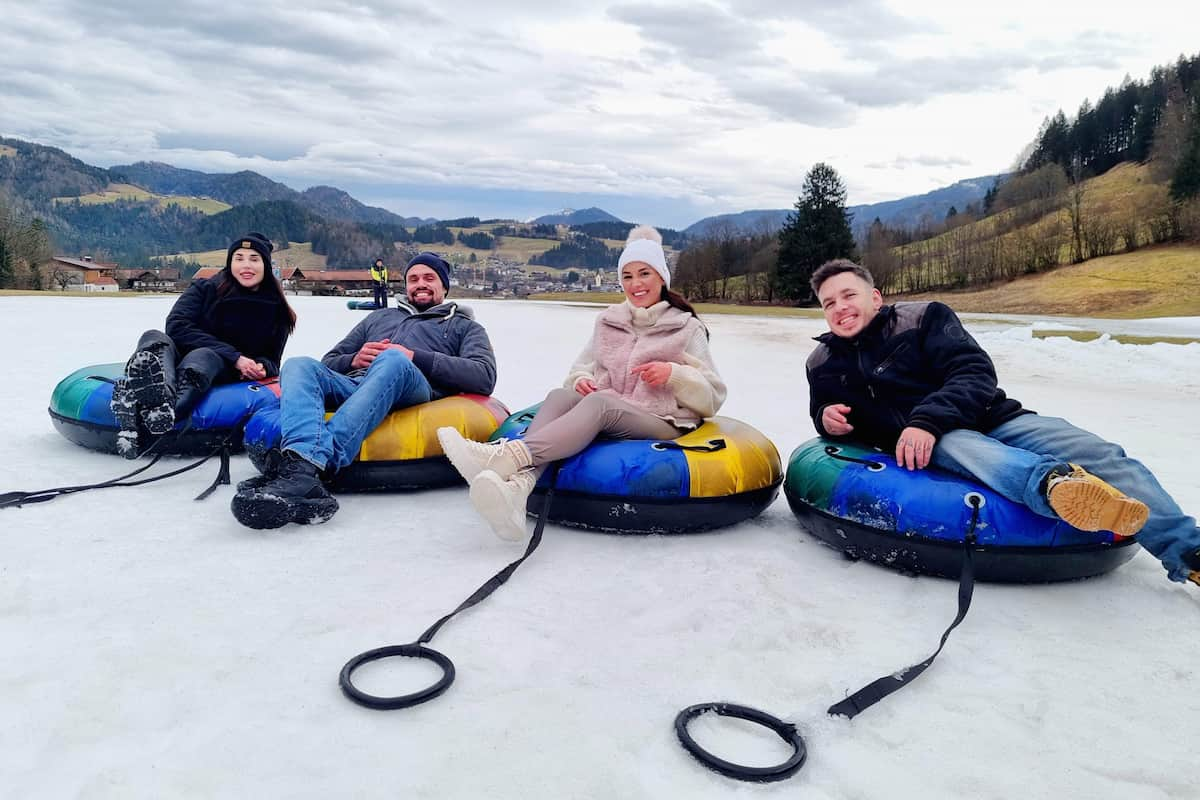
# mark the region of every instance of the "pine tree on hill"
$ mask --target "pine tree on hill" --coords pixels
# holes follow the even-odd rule
[[[802,302],[813,300],[809,281],[816,268],[827,261],[838,258],[856,258],[856,247],[846,206],[846,191],[836,170],[824,163],[817,163],[806,175],[800,196],[779,235],[778,282],[780,295],[793,301]]]

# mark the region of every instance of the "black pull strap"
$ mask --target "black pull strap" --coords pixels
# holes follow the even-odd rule
[[[183,427],[157,439],[142,455],[154,454],[150,462],[128,473],[109,480],[95,483],[30,491],[17,491],[0,494],[0,509],[47,501],[63,495],[95,489],[123,486],[138,486],[173,477],[199,467],[216,455],[220,455],[220,469],[214,482],[194,500],[206,499],[219,485],[230,483],[230,464],[231,438],[239,433],[253,412],[252,409],[243,415],[230,434],[223,438],[213,450],[198,460],[181,468],[159,475],[134,481],[127,480],[154,466],[162,458],[161,446],[166,442],[180,437],[191,429],[192,423],[190,417]]]
[[[339,675],[339,684],[344,694],[352,701],[365,707],[380,710],[392,710],[414,706],[439,696],[448,689],[455,677],[455,667],[447,656],[425,645],[433,638],[444,624],[462,611],[477,604],[506,582],[517,568],[536,550],[541,541],[545,523],[549,516],[559,464],[555,463],[552,467],[551,480],[531,538],[524,554],[487,581],[453,611],[439,619],[415,641],[407,644],[383,646],[357,655],[344,665]],[[390,657],[410,657],[432,661],[442,669],[442,675],[436,683],[422,690],[406,695],[385,697],[368,694],[355,686],[353,680],[354,671],[366,663]]]
[[[675,450],[695,452],[717,452],[726,449],[727,443],[725,439],[721,438],[711,439],[704,445],[681,445],[673,441],[665,441],[655,442],[651,447],[657,450]]]
[[[824,449],[825,454],[838,460],[867,466],[870,471],[879,471],[886,468],[885,464],[878,462],[841,455],[841,448],[834,445],[827,445]]]
[[[827,713],[852,718],[889,695],[908,685],[925,671],[942,651],[951,632],[963,621],[969,609],[974,590],[973,548],[977,540],[975,532],[981,506],[981,498],[973,493],[966,498],[973,509],[969,529],[963,543],[963,560],[958,589],[958,614],[942,635],[937,650],[925,660],[896,673],[879,678],[828,709]]]
[[[230,448],[227,438],[221,442],[219,450],[220,464],[218,474],[214,480],[207,488],[194,498],[195,501],[200,501],[205,499],[211,495],[219,485],[228,485],[231,483],[230,472]]]
[[[424,644],[430,641],[445,623],[461,612],[479,603],[506,582],[520,565],[525,562],[541,543],[543,531],[553,497],[554,484],[558,469],[558,461],[550,468],[554,471],[551,476],[550,487],[547,491],[530,540],[523,555],[509,564],[482,585],[455,609],[438,620],[423,633],[413,644]]]

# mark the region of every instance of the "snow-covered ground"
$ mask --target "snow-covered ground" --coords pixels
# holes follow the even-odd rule
[[[433,644],[456,661],[459,679],[443,697],[412,710],[376,713],[351,704],[337,690],[338,669],[365,648],[410,641],[521,551],[493,536],[471,510],[464,488],[379,496],[344,496],[340,513],[327,525],[259,533],[239,526],[228,511],[231,488],[193,503],[215,472],[207,467],[155,485],[90,492],[0,513],[0,795],[6,798],[288,797],[539,798],[1197,798],[1200,793],[1200,589],[1169,583],[1157,561],[1143,552],[1112,575],[1062,586],[978,586],[972,610],[934,666],[911,686],[851,721],[825,716],[826,707],[878,676],[924,659],[955,612],[956,585],[847,561],[800,530],[782,497],[756,520],[721,532],[687,537],[613,537],[549,526],[542,548],[493,597],[447,624]],[[1151,466],[1185,508],[1200,513],[1200,344],[1142,346],[1032,338],[1033,324],[972,320],[968,326],[992,355],[1008,392],[1042,413],[1059,414],[1120,442]],[[0,323],[6,372],[0,397],[0,492],[92,481],[124,472],[127,462],[76,447],[54,432],[45,411],[54,383],[80,365],[123,360],[142,329],[161,326],[173,298],[121,299],[2,297]],[[731,389],[723,414],[751,422],[787,453],[811,435],[803,363],[823,325],[817,320],[710,317],[714,355]],[[738,784],[701,767],[677,745],[671,722],[680,708],[709,699],[746,703],[796,722],[808,740],[809,762],[794,779],[771,785]],[[557,384],[589,332],[596,309],[515,302],[473,302],[499,353],[499,397],[515,411]],[[766,765],[787,756],[782,741],[749,725],[704,717],[692,726],[697,738],[728,758]],[[287,353],[320,355],[362,317],[337,299],[294,298],[301,322]],[[428,682],[435,668],[409,662],[362,670],[362,686],[381,694],[408,692]],[[246,457],[235,458],[234,481],[254,472]]]

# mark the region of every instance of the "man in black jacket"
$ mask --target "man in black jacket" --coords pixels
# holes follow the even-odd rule
[[[449,265],[434,253],[421,253],[408,263],[405,273],[407,303],[372,312],[319,361],[306,357],[290,358],[280,373],[281,397],[282,459],[277,473],[242,482],[230,508],[241,523],[254,528],[276,528],[288,523],[313,524],[327,521],[338,510],[337,502],[322,485],[319,473],[344,468],[354,461],[364,440],[389,412],[456,393],[491,394],[496,378],[496,361],[485,329],[473,320],[470,310],[444,301],[449,285]],[[327,404],[338,409],[327,422],[324,417]]]
[[[1080,530],[1109,530],[1125,536],[1140,532],[1139,542],[1162,562],[1172,580],[1200,582],[1200,532],[1195,519],[1185,515],[1145,466],[1125,455],[1124,449],[1058,418],[1039,416],[1000,390],[991,358],[964,329],[952,309],[938,302],[885,304],[867,269],[845,259],[827,262],[815,272],[810,283],[830,327],[807,362],[811,415],[816,429],[824,438],[857,440],[895,453],[896,463],[912,471],[932,465],[974,479],[1043,516],[1060,518]]]

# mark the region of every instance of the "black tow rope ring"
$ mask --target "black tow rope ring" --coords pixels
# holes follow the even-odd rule
[[[352,701],[365,707],[381,710],[401,709],[417,705],[438,697],[446,691],[455,679],[455,668],[452,661],[442,653],[419,643],[385,646],[361,653],[346,663],[339,676],[339,683],[342,691]],[[380,697],[363,692],[353,684],[352,677],[355,670],[367,663],[390,657],[408,657],[429,660],[440,666],[444,674],[436,683],[423,690],[411,694],[389,697]]]
[[[712,702],[693,705],[679,712],[674,721],[676,734],[683,747],[703,765],[727,777],[739,780],[764,783],[782,780],[791,776],[803,766],[807,757],[806,744],[795,726],[757,709],[729,703]],[[704,713],[708,712],[749,721],[767,728],[775,733],[794,749],[792,756],[778,765],[766,767],[753,767],[736,764],[720,758],[702,748],[691,735],[687,727],[691,720]]]

